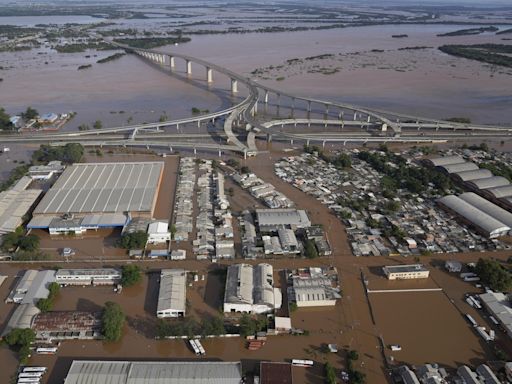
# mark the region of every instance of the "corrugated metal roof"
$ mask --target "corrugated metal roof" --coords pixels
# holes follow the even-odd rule
[[[129,163],[78,163],[68,167],[54,185],[46,194],[35,211],[36,214],[93,213],[103,213],[107,212],[116,213],[130,211],[148,211],[152,210],[164,164],[163,162],[133,162]]]
[[[462,217],[487,233],[491,237],[500,233],[509,231],[511,228],[465,201],[454,195],[448,195],[439,199],[438,202]]]
[[[157,308],[157,312],[169,310],[185,311],[186,307],[186,272],[182,269],[163,269],[161,272],[160,285]]]
[[[500,176],[495,176],[491,177],[482,179],[478,179],[467,182],[468,185],[476,189],[486,189],[509,185],[509,181],[505,178]]]
[[[456,173],[466,171],[472,171],[477,170],[479,169],[477,165],[471,162],[466,162],[464,163],[454,164],[450,164],[441,166],[439,166],[447,172],[451,174],[452,173]]]
[[[490,188],[486,190],[486,193],[490,193],[493,197],[498,198],[502,198],[511,197],[512,195],[512,185],[504,185],[506,186],[502,186],[494,188]]]
[[[241,364],[237,362],[206,362],[202,361],[192,362],[138,362],[116,361],[84,361],[74,360],[64,384],[240,384],[242,378],[241,369]]]
[[[465,159],[458,155],[454,155],[452,156],[445,156],[431,159],[427,159],[435,166],[441,166],[451,164],[465,163]]]
[[[488,178],[493,176],[493,173],[487,169],[480,169],[476,170],[464,171],[455,173],[455,175],[459,177],[462,181],[468,181],[477,179],[481,179]]]
[[[512,228],[512,213],[502,208],[491,202],[472,192],[464,193],[458,197],[470,204],[494,218],[498,220],[508,226]]]

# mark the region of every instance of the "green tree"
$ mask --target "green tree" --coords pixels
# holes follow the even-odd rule
[[[37,118],[39,116],[39,112],[35,109],[30,106],[28,106],[25,112],[21,113],[21,115],[25,120],[29,120]]]
[[[336,374],[335,370],[329,362],[326,362],[324,366],[325,382],[327,384],[336,384]]]
[[[191,110],[192,114],[199,114],[201,112],[199,108],[196,107],[192,107]]]
[[[160,122],[165,122],[168,118],[166,114],[162,114],[161,116],[160,114],[159,121]]]
[[[14,127],[10,120],[10,116],[5,112],[4,108],[0,107],[0,130],[12,130]]]
[[[172,224],[169,229],[171,235],[171,239],[174,239],[175,235],[177,231],[176,225],[174,224]]]
[[[131,250],[132,249],[141,249],[145,247],[148,238],[148,234],[144,231],[134,231],[136,232],[126,234],[121,237],[120,242],[120,247]]]
[[[480,258],[477,263],[475,271],[478,275],[484,284],[488,285],[491,289],[495,291],[499,291],[508,292],[512,290],[512,274],[507,270],[497,261],[489,259],[484,259]]]
[[[39,246],[40,240],[38,236],[31,234],[20,238],[18,242],[18,245],[21,250],[28,251],[30,252],[35,251],[39,249]]]
[[[308,258],[311,259],[318,257],[318,252],[316,248],[314,240],[308,239],[305,243],[304,255]]]
[[[122,336],[122,332],[125,320],[125,316],[119,304],[110,301],[105,303],[102,318],[102,333],[105,339],[105,340],[114,342],[119,340]]]
[[[126,265],[122,267],[122,274],[121,283],[123,287],[133,286],[134,285],[140,282],[142,278],[142,276],[140,268],[136,265],[130,264],[131,265]]]
[[[103,126],[101,120],[96,120],[93,125],[93,128],[96,129],[101,129]]]
[[[42,298],[37,301],[37,308],[42,312],[49,312],[52,308],[53,304],[51,300],[48,298]]]
[[[17,351],[19,356],[20,362],[22,364],[26,364],[28,359],[30,355],[30,345],[34,342],[36,337],[35,333],[31,328],[21,329],[17,328],[10,331],[4,338],[5,342],[13,349]]]
[[[355,361],[359,359],[359,355],[357,351],[355,350],[349,350],[347,354],[347,358],[350,360]]]
[[[81,131],[86,131],[90,129],[89,125],[87,124],[81,124],[80,126],[79,124],[78,130]]]
[[[240,170],[241,173],[243,174],[247,174],[251,172],[249,168],[250,167],[244,166],[242,166]]]

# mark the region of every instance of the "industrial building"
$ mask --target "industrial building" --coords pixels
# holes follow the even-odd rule
[[[171,234],[169,231],[168,223],[166,222],[156,221],[158,222],[153,222],[149,224],[147,229],[148,237],[147,243],[152,244],[157,244],[166,243],[171,241]]]
[[[51,161],[46,165],[36,165],[29,167],[28,175],[31,179],[36,180],[47,180],[51,178],[55,175],[63,172],[65,168],[61,161]]]
[[[16,228],[23,224],[23,219],[27,213],[31,211],[32,208],[42,193],[42,190],[38,189],[27,189],[32,180],[28,177],[24,176],[11,188],[0,193],[0,235],[16,231]]]
[[[339,287],[335,286],[337,282],[337,274],[335,270],[330,275],[320,268],[309,268],[306,270],[300,270],[296,273],[291,275],[291,285],[288,289],[288,294],[289,300],[294,301],[298,307],[333,306],[336,304],[336,300],[341,298]]]
[[[312,226],[305,210],[298,210],[290,208],[282,208],[280,209],[256,209],[256,218],[261,232],[274,232],[281,228],[286,228],[294,230],[302,228],[306,228]]]
[[[120,361],[90,361],[74,360],[63,384],[143,384],[147,383],[184,384],[240,384],[242,380],[242,371],[240,362],[207,362],[203,361],[183,362]]]
[[[488,292],[483,294],[479,295],[480,300],[481,300],[485,307],[489,312],[500,324],[504,329],[508,336],[512,338],[512,307],[510,304],[509,299],[505,294],[496,292]]]
[[[66,233],[81,233],[90,229],[124,227],[134,217],[152,218],[161,181],[164,164],[160,162],[135,162],[131,163],[77,163],[67,168],[49,191],[45,195],[34,211],[33,219],[28,223],[28,228],[49,229],[51,234]]]
[[[473,181],[471,180],[483,179],[493,177],[493,176],[492,172],[487,169],[477,169],[479,170],[474,170],[458,172],[453,174],[453,177],[459,181],[460,182]]]
[[[254,266],[247,264],[235,264],[228,267],[224,301],[224,312],[267,313],[281,307],[282,299],[280,289],[274,288],[273,267],[269,264],[259,264]]]
[[[464,158],[458,155],[455,155],[451,156],[446,156],[435,158],[430,159],[426,159],[426,162],[435,167],[453,164],[465,163],[466,161]]]
[[[449,174],[460,173],[458,172],[475,171],[479,169],[479,168],[475,163],[469,162],[463,162],[465,163],[451,164],[443,165],[437,167],[439,168],[445,172]]]
[[[157,308],[157,318],[176,317],[184,317],[186,312],[186,284],[187,274],[185,270],[181,269],[162,269],[160,277],[160,284]]]
[[[23,275],[9,295],[6,302],[11,302],[19,304],[36,304],[39,299],[47,298],[49,294],[48,288],[51,283],[56,281],[55,276],[56,272],[52,270],[45,270],[41,271],[33,270],[27,270]]]
[[[122,275],[119,270],[112,268],[100,268],[95,269],[59,269],[55,275],[55,281],[62,285],[77,285],[83,286],[114,285],[120,283]]]
[[[512,197],[512,185],[505,185],[500,187],[490,188],[486,189],[483,193],[487,196],[492,197],[490,198],[498,199]]]
[[[97,339],[101,337],[101,312],[62,311],[53,311],[49,312],[36,314],[31,327],[36,334],[36,339],[48,341],[65,340],[78,340]]]
[[[460,194],[459,198],[463,200],[501,222],[512,229],[512,213],[504,209],[476,194],[471,192]]]
[[[464,222],[472,227],[478,232],[484,236],[490,238],[495,238],[506,235],[511,229],[510,227],[484,212],[458,197],[454,195],[448,195],[438,199],[438,202],[444,209],[458,216]]]
[[[486,178],[467,181],[465,184],[469,189],[476,191],[499,187],[506,186],[510,184],[508,180],[501,176],[494,176]]]
[[[420,264],[413,264],[411,265],[404,265],[384,266],[383,271],[387,278],[391,280],[414,279],[427,278],[429,277],[429,270]]]
[[[17,306],[10,318],[1,335],[4,336],[14,329],[24,329],[31,328],[33,323],[34,318],[41,312],[34,304],[30,303],[22,304]]]
[[[261,384],[293,384],[292,365],[286,362],[280,362],[262,361],[260,364],[260,374],[259,376]]]

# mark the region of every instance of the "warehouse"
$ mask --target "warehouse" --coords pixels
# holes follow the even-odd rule
[[[511,228],[470,204],[454,195],[448,195],[441,198],[437,201],[444,209],[456,215],[467,224],[473,227],[481,234],[489,238],[495,238],[506,235],[510,230]]]
[[[438,167],[447,173],[450,174],[468,171],[474,171],[479,169],[477,165],[475,163],[469,162],[464,162],[466,163],[452,164],[444,165]]]
[[[121,273],[119,270],[111,268],[104,268],[100,269],[59,269],[56,273],[55,277],[58,284],[65,285],[95,286],[102,285],[114,285],[120,283],[121,279]]]
[[[37,304],[38,299],[47,298],[49,294],[48,288],[51,282],[55,282],[55,276],[56,272],[52,270],[36,271],[38,270],[27,270],[11,292],[6,301],[7,302],[13,302],[19,304]]]
[[[101,337],[101,312],[62,311],[50,311],[52,312],[40,313],[34,317],[32,328],[36,334],[36,339],[49,341],[62,340],[78,340],[97,339]]]
[[[4,336],[14,329],[24,329],[31,328],[35,317],[41,312],[34,304],[28,303],[17,306],[10,318],[1,335]]]
[[[474,170],[458,172],[453,174],[452,176],[456,179],[461,182],[471,181],[472,180],[489,178],[493,176],[492,172],[487,169],[477,169],[479,170]]]
[[[38,189],[26,189],[32,180],[27,177],[22,177],[13,187],[6,191],[0,192],[0,234],[4,234],[14,232],[16,228],[22,225],[24,216],[28,213],[35,204],[37,200],[42,193],[42,190]]]
[[[174,317],[184,317],[186,312],[186,278],[187,274],[185,270],[181,269],[162,269],[160,277],[160,284],[157,308],[157,318]]]
[[[303,210],[298,210],[290,208],[283,208],[279,209],[256,209],[256,218],[261,232],[274,232],[281,228],[286,228],[294,230],[301,228],[306,228],[311,226],[311,223],[305,211]]]
[[[452,164],[456,164],[465,163],[466,161],[461,156],[457,155],[452,155],[454,156],[446,156],[435,158],[430,159],[426,159],[426,162],[433,166],[442,166]]]
[[[484,194],[492,198],[498,199],[512,197],[512,185],[504,185],[506,186],[502,186],[494,188],[489,188],[484,191]]]
[[[480,179],[469,181],[465,183],[467,187],[473,190],[481,190],[510,185],[509,181],[505,178],[501,176],[494,176],[488,178]]]
[[[384,266],[383,271],[386,276],[389,280],[416,279],[429,277],[429,270],[420,264],[414,264],[410,265],[406,265]]]
[[[132,217],[139,217],[152,218],[161,181],[163,169],[163,162],[136,162],[131,163],[83,163],[75,164],[67,168],[53,186],[46,194],[34,212],[34,216],[27,228],[48,228],[51,233],[70,232],[80,233],[89,229],[121,227],[127,224]]]
[[[471,192],[467,193],[463,193],[458,197],[480,210],[503,223],[508,226],[512,228],[512,213],[511,213],[476,194]]]
[[[481,300],[486,308],[489,312],[501,325],[504,329],[508,336],[512,338],[512,308],[510,304],[509,299],[505,294],[491,291],[484,294],[479,295],[480,300]]]
[[[280,308],[282,299],[280,290],[274,288],[273,267],[269,264],[259,264],[254,266],[247,264],[236,264],[228,267],[226,282],[224,305],[224,312],[265,313],[270,312],[276,308]]]
[[[336,305],[336,300],[341,298],[339,287],[333,287],[333,277],[337,276],[336,274],[329,276],[321,268],[310,268],[306,271],[301,271],[291,276],[291,282],[292,286],[288,288],[288,295],[289,299],[297,304],[297,307],[332,306]]]
[[[113,361],[88,361],[74,360],[63,384],[143,384],[147,383],[184,384],[240,384],[242,380],[242,371],[240,362],[207,362],[203,361],[187,362]]]

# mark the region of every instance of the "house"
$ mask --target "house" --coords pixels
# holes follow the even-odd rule
[[[387,266],[383,267],[383,271],[386,276],[389,280],[408,279],[429,278],[429,270],[420,264],[413,264],[411,265],[401,265]]]

